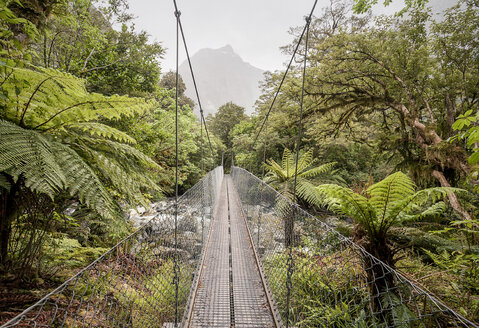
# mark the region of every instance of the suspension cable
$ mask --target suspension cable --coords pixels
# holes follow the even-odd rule
[[[265,172],[266,155],[266,151],[268,139],[268,123],[266,120],[265,127],[265,141],[263,149],[263,157],[262,174],[262,180],[264,180]]]
[[[306,72],[308,49],[309,30],[311,18],[307,16],[306,21],[305,50],[304,57],[302,83],[300,103],[300,114],[298,126],[298,138],[296,148],[296,157],[294,181],[293,192],[293,202],[297,201],[296,200],[297,178],[298,170],[299,154],[302,135],[302,123],[303,113],[304,95]],[[287,286],[286,308],[287,306],[286,315],[286,328],[290,327],[289,326],[290,298],[292,286],[291,278],[294,268],[293,248],[294,220],[297,208],[293,206],[293,214],[287,219],[292,221],[288,225],[288,232],[291,236],[284,236],[289,239],[288,256],[288,266],[286,288]]]
[[[204,116],[204,112],[202,106],[198,90],[196,80],[193,69],[186,40],[185,35],[182,24],[180,18],[178,18],[178,22],[181,35],[184,46],[191,75],[197,99],[200,112],[200,124],[204,124],[205,130],[207,137],[209,145],[211,156],[213,157],[214,152],[212,146],[209,134]],[[176,0],[173,0],[176,12],[178,10]]]
[[[310,19],[306,17],[307,21],[306,27],[307,27],[306,33],[305,46],[305,50],[303,67],[302,86],[301,90],[300,107],[300,114],[298,126],[298,136],[296,148],[296,153],[295,174],[294,179],[293,200],[296,196],[297,180],[298,166],[300,146],[301,145],[302,131],[303,107],[304,101],[304,97],[305,81],[306,73],[307,59],[308,45],[309,31]]]
[[[201,162],[201,176],[205,175],[204,174],[204,158],[203,135],[203,125],[201,121],[200,124],[200,130],[201,130],[200,134],[200,138],[201,142],[200,144]]]
[[[174,324],[176,328],[178,324],[178,309],[179,301],[178,303],[179,281],[178,248],[178,165],[179,161],[178,160],[179,156],[178,145],[178,97],[179,75],[178,71],[179,63],[179,34],[180,18],[181,12],[177,11],[176,2],[175,3],[176,31],[176,72],[175,109],[175,169],[175,209],[174,232],[175,251],[174,262],[174,274],[175,296],[175,320]]]
[[[298,50],[301,42],[306,31],[309,27],[309,23],[311,20],[314,11],[317,4],[318,0],[315,0],[314,4],[310,12],[309,16],[307,16],[307,21],[300,36],[288,65],[286,70],[283,74],[282,79],[278,87],[271,104],[259,130],[256,135],[253,143],[250,149],[254,149],[253,148],[256,143],[259,136],[265,125],[266,121],[267,121],[275,103],[283,84],[290,69],[293,61]]]

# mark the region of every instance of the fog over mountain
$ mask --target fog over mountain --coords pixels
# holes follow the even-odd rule
[[[264,71],[251,65],[243,60],[238,54],[236,54],[231,46],[228,45],[218,49],[205,48],[200,50],[195,54],[191,58],[199,93],[205,116],[210,113],[215,113],[220,106],[230,101],[236,104],[245,107],[246,114],[251,114],[253,111],[254,104],[260,95],[259,82],[262,80]],[[187,61],[185,61],[179,66],[179,71],[187,87],[185,94],[196,102],[197,100]],[[199,109],[195,107],[195,113],[199,113]]]

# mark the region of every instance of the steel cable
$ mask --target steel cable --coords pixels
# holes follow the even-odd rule
[[[181,19],[178,19],[180,31],[189,67],[197,99],[200,112],[200,120],[201,124],[204,124],[205,130],[207,137],[212,158],[213,158],[214,154],[209,134],[204,116],[204,113],[201,102],[195,77],[190,57],[186,40],[185,35],[181,21]],[[175,8],[175,11],[178,11],[178,7],[176,1],[177,0],[173,0]],[[213,167],[215,161],[213,159]]]
[[[302,134],[302,127],[303,111],[305,82],[307,62],[309,32],[309,29],[311,20],[308,16],[306,24],[305,47],[303,70],[301,93],[300,102],[300,112],[298,126],[298,132],[296,150],[296,155],[295,170],[293,188],[293,201],[296,201],[297,178],[298,172],[298,168],[299,156]],[[288,225],[289,230],[287,231],[291,233],[291,236],[286,236],[286,240],[290,239],[288,254],[287,284],[287,300],[286,323],[286,327],[289,328],[289,318],[291,287],[291,278],[294,268],[294,260],[292,252],[293,245],[293,241],[294,221],[296,214],[296,208],[293,208],[293,214],[287,218],[291,221]]]
[[[180,18],[181,12],[177,10],[175,0],[176,33],[176,66],[175,97],[175,208],[174,231],[175,254],[174,259],[174,273],[175,295],[175,320],[174,324],[176,328],[178,324],[178,291],[179,283],[178,248],[178,152],[178,97],[179,75],[178,71],[179,63],[179,34]]]
[[[318,1],[319,0],[315,0],[315,1],[309,15],[307,17],[307,22],[303,29],[292,55],[288,65],[282,77],[282,79],[278,87],[271,104],[260,128],[256,135],[252,145],[250,149],[253,149],[261,132],[264,127],[266,122],[268,119],[277,98],[288,73],[292,65],[292,63],[298,50],[306,30],[309,26],[309,22],[310,22],[316,6]]]

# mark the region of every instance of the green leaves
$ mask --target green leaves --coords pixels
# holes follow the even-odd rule
[[[478,145],[479,141],[479,127],[477,123],[479,120],[479,111],[474,112],[471,108],[464,113],[458,116],[452,127],[452,128],[459,133],[449,139],[452,142],[456,140],[465,140],[467,147],[471,152],[468,159],[468,163],[474,166],[470,175],[473,180],[477,179],[479,172],[477,165],[479,161],[479,149]],[[474,188],[476,192],[479,191],[479,187],[475,186]]]
[[[465,114],[460,114],[457,118],[455,122],[453,123],[452,128],[455,130],[461,130],[465,127],[469,127],[473,123],[477,122],[478,118],[477,114],[473,116],[472,117],[473,110],[469,110],[464,113]]]
[[[53,140],[47,136],[35,131],[27,130],[4,120],[0,120],[0,171],[10,175],[16,183],[21,178],[26,186],[34,191],[46,194],[53,199],[61,190],[67,190],[73,196],[78,196],[81,201],[105,216],[110,217],[114,215],[114,206],[106,190],[90,166],[74,151],[67,146]]]
[[[370,239],[375,240],[379,236],[385,236],[390,227],[409,221],[428,219],[439,217],[445,211],[445,202],[439,201],[449,193],[463,191],[456,188],[430,188],[422,190],[416,192],[414,183],[408,176],[401,172],[396,172],[368,188],[365,195],[361,195],[348,188],[332,184],[319,185],[316,189],[319,194],[316,204],[320,206],[325,205],[335,212],[350,217],[362,226],[368,233]]]
[[[233,138],[231,134],[235,126],[239,124],[242,121],[248,120],[249,118],[245,113],[245,109],[231,102],[229,102],[221,106],[220,106],[217,112],[214,116],[208,115],[207,120],[212,132],[221,139],[227,149],[231,148],[233,144]]]
[[[0,58],[8,54],[9,56],[14,57],[21,56],[20,50],[22,50],[23,46],[15,36],[13,32],[10,27],[13,24],[17,25],[17,28],[20,28],[28,37],[32,38],[36,35],[37,31],[36,27],[29,21],[23,18],[20,18],[15,15],[8,6],[8,1],[2,0],[0,2]],[[19,5],[21,5],[19,1],[13,1]]]
[[[144,190],[160,190],[149,175],[159,169],[158,165],[147,156],[130,145],[136,144],[136,140],[125,133],[104,123],[126,117],[132,117],[146,112],[153,104],[142,99],[116,95],[108,97],[98,94],[87,92],[85,85],[85,81],[69,74],[54,70],[33,67],[33,69],[15,68],[3,84],[8,96],[4,105],[5,110],[1,112],[0,171],[9,175],[17,182],[21,178],[25,186],[37,192],[49,195],[52,199],[59,193],[65,191],[102,215],[108,217],[112,217],[117,208],[106,188],[110,187],[114,189],[114,194],[120,194],[125,197],[132,203],[146,203],[142,194]],[[5,182],[2,186],[9,187]]]
[[[141,114],[151,107],[152,103],[140,98],[133,98],[115,95],[108,97],[98,94],[87,92],[85,85],[85,80],[77,78],[72,75],[55,70],[32,67],[31,69],[15,68],[12,73],[4,82],[3,88],[8,96],[6,103],[6,111],[2,113],[0,117],[16,123],[22,126],[37,130],[64,129],[68,125],[107,119],[112,120]],[[112,136],[112,129],[108,133]],[[98,124],[96,128],[98,133]]]
[[[329,175],[334,167],[335,163],[328,163],[318,166],[314,166],[317,160],[313,158],[313,149],[309,149],[307,152],[301,153],[298,159],[297,184],[297,195],[301,198],[311,203],[317,203],[317,194],[314,190],[314,186],[310,182],[319,177]],[[296,168],[296,154],[285,148],[283,154],[281,165],[272,159],[270,159],[264,164],[267,172],[265,179],[266,182],[271,184],[275,188],[284,196],[291,200],[293,192],[293,184]]]

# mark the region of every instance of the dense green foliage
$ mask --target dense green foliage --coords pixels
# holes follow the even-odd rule
[[[0,62],[0,284],[44,288],[75,269],[83,266],[133,230],[123,213],[139,205],[147,206],[151,200],[171,195],[174,190],[175,115],[174,86],[169,83],[171,72],[161,78],[159,61],[164,51],[159,43],[151,42],[146,32],[136,32],[125,1],[94,2],[83,0],[38,1],[0,1],[0,23],[2,31]],[[180,191],[186,190],[215,164],[206,146],[206,136],[200,139],[201,130],[199,122],[192,112],[193,102],[184,96],[184,85],[180,91],[179,136]],[[219,149],[221,142],[212,135],[214,151]],[[112,28],[119,22],[120,29]]]
[[[282,159],[281,165],[272,159],[267,160],[265,167],[267,173],[264,180],[280,192],[286,198],[295,202],[299,201],[294,196],[300,196],[297,198],[304,199],[307,195],[315,192],[313,183],[318,183],[321,178],[326,179],[331,179],[333,174],[332,171],[335,163],[331,163],[315,166],[316,159],[313,158],[311,149],[299,155],[298,160],[297,173],[296,170],[296,154],[285,148]],[[296,179],[298,194],[294,195],[294,184],[296,175]]]
[[[213,133],[217,135],[228,149],[230,149],[232,145],[232,141],[231,132],[236,125],[241,122],[248,119],[244,112],[244,108],[233,103],[230,102],[223,105],[218,108],[218,112],[213,116],[208,116],[207,120],[208,120],[210,126]]]
[[[318,166],[335,162],[335,173],[343,178],[334,184],[319,186],[323,193],[311,192],[312,188],[298,188],[299,195],[309,201],[310,209],[328,206],[343,218],[335,223],[340,231],[349,236],[379,258],[427,282],[426,286],[443,295],[450,305],[471,318],[477,318],[477,255],[478,238],[477,205],[478,155],[477,116],[479,67],[477,36],[479,32],[479,12],[477,2],[460,0],[442,13],[442,17],[435,17],[427,7],[427,1],[407,1],[400,15],[373,17],[367,10],[379,1],[331,2],[311,24],[305,86],[302,148],[309,149]],[[268,124],[254,144],[255,137],[266,115],[283,72],[268,73],[263,84],[263,94],[258,101],[255,116],[237,124],[230,133],[237,164],[261,175],[264,151],[267,159],[280,163],[284,149],[295,149],[297,140],[303,57],[297,54],[293,68],[288,75],[268,119]],[[303,27],[291,29],[296,39],[293,44],[284,47],[283,51],[290,55]],[[394,198],[384,199],[386,186],[394,186]],[[434,285],[432,277],[441,277],[442,289]],[[304,53],[304,39],[298,53]],[[275,184],[279,191],[285,184]],[[403,181],[396,186],[392,180]],[[428,274],[420,272],[426,267]]]
[[[373,17],[368,10],[378,0],[334,1],[312,21],[305,84],[302,150],[299,155],[297,186],[298,201],[313,210],[330,210],[340,217],[335,221],[336,228],[388,264],[396,267],[445,300],[448,304],[473,320],[479,319],[479,223],[477,219],[479,168],[478,86],[479,82],[479,9],[477,1],[459,0],[437,20],[426,7],[427,0],[407,0],[400,15]],[[134,229],[124,218],[124,211],[173,194],[175,155],[175,73],[161,73],[160,59],[166,53],[160,43],[151,41],[147,33],[135,29],[126,1],[62,0],[0,0],[0,285],[46,288],[88,262]],[[255,143],[255,137],[269,109],[283,71],[266,73],[255,114],[248,118],[242,107],[229,102],[207,119],[213,150],[211,154],[204,129],[193,112],[194,102],[185,95],[185,83],[179,82],[179,171],[180,193],[190,187],[206,172],[218,164],[223,150],[227,168],[233,151],[235,163],[260,176],[265,169],[266,181],[288,198],[292,198],[296,155],[289,150],[297,147],[303,57],[298,55],[268,118],[268,124]],[[334,265],[319,267],[307,256],[298,263],[298,269],[310,272],[310,281],[296,281],[305,287],[291,297],[300,326],[358,324],[341,306],[313,313],[314,297],[325,271],[334,272]],[[287,55],[293,52],[293,44],[282,48]],[[301,28],[290,29],[297,40]],[[304,39],[298,53],[304,53]]]

